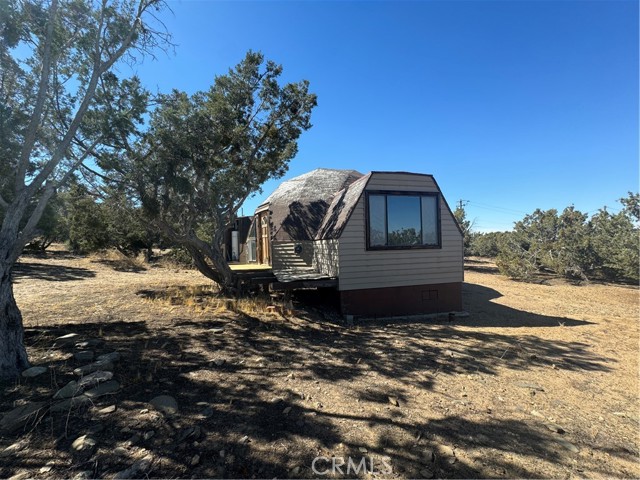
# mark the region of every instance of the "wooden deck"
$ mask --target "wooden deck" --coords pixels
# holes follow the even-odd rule
[[[254,286],[261,285],[268,286],[269,289],[278,291],[305,288],[318,288],[337,287],[338,283],[337,278],[324,275],[312,268],[280,270],[274,271],[269,265],[258,265],[254,264],[242,265],[237,264],[235,265],[230,265],[236,285]]]

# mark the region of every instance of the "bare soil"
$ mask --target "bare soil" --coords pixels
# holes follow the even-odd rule
[[[49,367],[47,374],[0,385],[0,416],[29,401],[47,403],[23,428],[0,437],[0,477],[75,478],[110,478],[129,475],[157,478],[306,478],[310,477],[461,478],[640,478],[638,327],[638,287],[601,284],[572,285],[551,277],[541,284],[517,283],[499,275],[491,261],[471,258],[465,275],[464,304],[469,317],[393,320],[368,319],[346,325],[330,306],[310,302],[311,297],[293,299],[293,310],[270,297],[239,302],[218,298],[206,279],[194,271],[168,266],[147,266],[114,258],[84,258],[57,249],[43,257],[24,256],[16,270],[15,294],[24,316],[27,344],[32,364]],[[55,338],[70,333],[105,341],[91,350],[98,354],[118,351],[123,355],[112,371],[121,389],[82,406],[55,413],[48,412],[54,392],[76,377],[71,370],[85,363],[74,360],[75,346],[53,348]],[[367,459],[366,470],[314,474],[311,465],[317,456]],[[148,402],[161,393],[176,398],[179,411],[173,415],[158,413]],[[88,452],[73,453],[71,442],[87,433],[98,442]],[[126,469],[145,456],[150,462],[134,475]],[[315,466],[322,471],[332,464],[323,459]],[[112,413],[99,413],[110,404],[117,408]]]

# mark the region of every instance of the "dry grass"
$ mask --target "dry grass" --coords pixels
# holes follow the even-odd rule
[[[313,476],[311,461],[317,455],[388,457],[394,472],[386,477],[419,477],[425,467],[441,478],[572,478],[639,477],[638,352],[638,288],[597,284],[574,286],[554,279],[547,284],[519,284],[496,274],[493,264],[477,258],[466,272],[464,303],[471,316],[459,321],[360,321],[352,328],[338,322],[334,311],[294,300],[295,314],[285,309],[284,315],[268,311],[275,300],[268,296],[236,301],[218,297],[216,291],[195,271],[144,266],[145,270],[117,270],[103,259],[73,257],[61,251],[46,258],[25,257],[17,271],[15,291],[25,319],[29,352],[34,363],[50,366],[51,378],[4,387],[0,413],[27,398],[43,400],[72,377],[69,353],[50,349],[54,337],[71,332],[105,339],[104,351],[118,349],[126,358],[115,370],[122,391],[63,420],[52,417],[28,433],[29,446],[0,467],[0,477],[22,472],[35,474],[50,460],[53,469],[40,477],[73,477],[79,470],[89,470],[93,476],[109,477],[146,451],[155,456],[151,477],[195,477],[272,478]],[[70,441],[98,423],[104,426],[95,455],[83,464],[69,454]],[[149,399],[161,392],[175,396],[180,403],[180,416],[170,420],[146,411]],[[112,452],[134,434],[153,430],[156,435],[127,448],[131,457],[119,457]],[[180,432],[196,425],[203,430],[198,439],[183,440]],[[115,402],[119,410],[106,418],[96,416],[96,409]],[[436,449],[436,461],[425,461],[425,452]],[[546,424],[559,424],[566,433],[552,432]],[[577,453],[566,450],[565,441],[579,448]],[[0,449],[17,439],[2,438]],[[398,400],[399,407],[389,403],[389,395]],[[190,465],[195,454],[201,457],[197,465]],[[208,405],[211,416],[200,415]]]

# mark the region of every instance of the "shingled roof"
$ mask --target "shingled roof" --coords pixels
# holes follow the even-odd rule
[[[329,229],[328,225],[324,228],[326,214],[335,201],[336,196],[346,191],[348,186],[364,176],[355,170],[341,170],[320,168],[286,181],[277,188],[258,209],[259,210],[268,205],[271,215],[271,224],[272,238],[277,241],[296,241],[313,240],[317,237],[319,229],[323,225],[323,231]]]

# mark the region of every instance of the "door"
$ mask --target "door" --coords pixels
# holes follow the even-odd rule
[[[271,264],[270,251],[270,237],[269,212],[263,212],[259,214],[259,224],[260,228],[259,243],[259,264]]]

